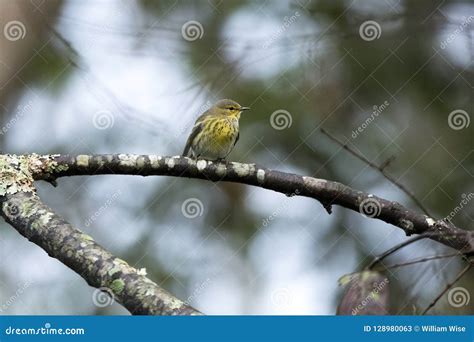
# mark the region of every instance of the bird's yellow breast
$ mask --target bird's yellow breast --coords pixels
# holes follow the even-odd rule
[[[226,118],[221,119],[216,121],[214,128],[211,131],[213,132],[212,143],[218,146],[225,147],[233,142],[238,132],[238,123],[232,121]]]

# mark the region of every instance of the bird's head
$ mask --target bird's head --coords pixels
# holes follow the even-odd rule
[[[250,107],[245,107],[232,100],[228,99],[222,99],[215,103],[213,107],[218,113],[229,116],[233,116],[239,118],[242,111],[250,109]]]

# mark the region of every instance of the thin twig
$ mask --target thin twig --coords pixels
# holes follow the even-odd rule
[[[452,286],[456,283],[471,269],[472,265],[472,263],[468,263],[468,265],[460,272],[458,274],[454,280],[450,283],[447,284],[444,290],[439,293],[439,294],[428,306],[421,314],[421,315],[425,315],[428,311],[436,305],[436,304]]]
[[[401,243],[394,246],[375,258],[367,267],[367,269],[372,269],[385,258],[403,248],[419,240],[426,238],[431,238],[441,235],[436,232],[426,232],[409,239]],[[467,255],[473,252],[472,250],[466,250],[461,253],[459,251],[452,256],[456,255],[461,256]],[[454,237],[458,234],[454,233],[449,233],[450,237]],[[400,264],[400,266],[409,265],[410,261],[404,264]],[[388,266],[383,268],[389,268]],[[422,262],[421,260],[417,262]],[[411,263],[416,263],[415,261]],[[396,267],[397,265],[393,266]],[[435,259],[437,258],[432,258]]]
[[[463,254],[462,254],[458,252],[454,253],[425,257],[413,260],[408,262],[400,263],[384,266],[383,269],[390,269],[402,267],[424,262],[435,260],[439,259],[448,258],[459,256],[463,256]]]
[[[430,237],[434,235],[433,233],[425,233],[418,235],[407,240],[389,249],[382,254],[376,257],[367,267],[367,269],[372,269],[385,258],[394,253],[402,248],[419,240]]]
[[[354,156],[365,163],[372,168],[378,171],[388,180],[402,191],[414,201],[417,205],[427,216],[432,217],[432,216],[423,204],[416,197],[412,192],[407,189],[404,185],[400,183],[392,176],[384,170],[393,159],[391,158],[380,166],[375,164],[359,153],[338,139],[322,128],[320,128],[321,132],[324,134]]]
[[[127,120],[138,122],[150,133],[157,136],[156,129],[164,129],[162,123],[154,119],[152,115],[146,112],[144,112],[132,107],[118,98],[108,86],[104,83],[93,73],[91,69],[84,61],[84,59],[78,51],[73,46],[73,44],[51,25],[47,22],[45,22],[53,34],[72,56],[64,55],[64,57],[72,66],[92,79],[92,86],[95,87],[109,98],[113,105],[123,116]],[[85,83],[88,81],[85,76],[80,74]],[[134,116],[133,113],[139,114]]]

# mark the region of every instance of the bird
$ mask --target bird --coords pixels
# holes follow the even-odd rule
[[[235,101],[228,99],[221,99],[201,115],[197,119],[187,140],[182,156],[189,157],[196,159],[200,158],[212,161],[224,161],[234,147],[239,138],[239,120],[242,112],[251,108],[242,106]]]

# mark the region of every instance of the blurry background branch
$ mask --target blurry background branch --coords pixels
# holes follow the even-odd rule
[[[205,179],[212,181],[228,181],[257,186],[283,193],[289,196],[299,195],[313,198],[319,201],[326,207],[333,205],[339,205],[358,212],[367,217],[379,219],[403,229],[407,235],[424,233],[434,240],[465,253],[474,251],[474,236],[473,232],[462,230],[443,220],[437,220],[409,209],[396,202],[388,200],[360,191],[351,188],[341,183],[272,170],[254,164],[234,163],[218,163],[202,160],[194,160],[183,157],[165,157],[153,155],[111,154],[107,155],[66,155],[32,156],[41,165],[32,176],[37,180],[55,181],[57,177],[84,175],[113,174],[123,174],[147,176],[152,175],[164,175]]]
[[[41,8],[25,1],[0,1],[0,23],[21,24],[24,29],[32,34],[22,35],[22,32],[12,30],[14,34],[18,34],[20,39],[3,39],[3,36],[0,37],[0,126],[4,127],[11,115],[6,109],[9,103],[16,101],[20,94],[19,90],[25,86],[25,81],[21,78],[23,69],[36,57],[41,53],[45,46],[41,39],[44,35],[47,28],[39,15],[41,10],[43,14],[47,13],[51,18],[55,18],[59,13],[60,8],[62,4],[62,0],[53,0],[45,2]],[[0,145],[3,145],[4,134],[0,134]],[[7,32],[8,26],[1,26],[2,32]],[[33,55],[30,53],[34,51]]]
[[[439,293],[436,297],[426,308],[422,313],[423,315],[425,314],[434,307],[447,291],[451,289],[473,266],[473,261],[470,261],[457,275],[454,280],[453,280],[446,284],[445,288]]]
[[[356,151],[349,146],[345,143],[341,141],[331,134],[322,128],[321,127],[321,132],[327,136],[333,141],[340,145],[344,149],[350,153],[354,156],[362,161],[372,168],[380,172],[384,177],[410,197],[417,206],[428,216],[432,216],[427,209],[415,195],[393,177],[387,173],[386,168],[393,160],[394,158],[393,156],[389,158],[380,166],[377,165],[369,160],[361,154]]]

